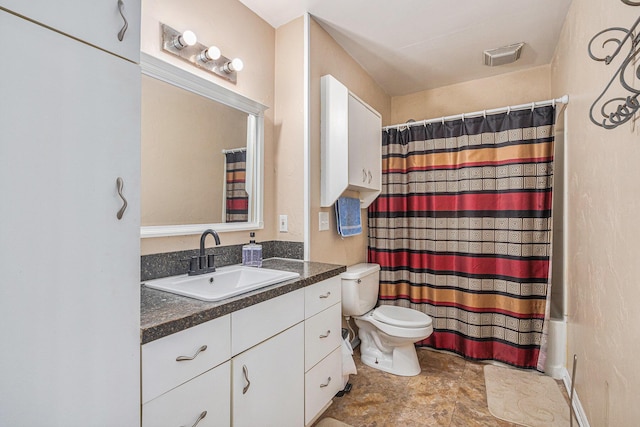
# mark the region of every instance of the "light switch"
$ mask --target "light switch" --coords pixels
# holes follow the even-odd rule
[[[282,232],[288,232],[288,219],[287,215],[279,215],[279,231]]]
[[[325,231],[329,230],[329,213],[327,212],[319,212],[319,231]]]

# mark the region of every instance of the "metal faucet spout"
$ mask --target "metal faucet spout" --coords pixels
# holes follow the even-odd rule
[[[216,245],[220,245],[221,244],[219,236],[217,232],[212,229],[206,229],[201,236],[200,241],[200,256],[204,256],[205,254],[205,240],[207,236],[208,235],[212,235],[214,238]]]
[[[215,272],[215,259],[214,254],[205,255],[205,241],[207,236],[211,235],[214,237],[216,245],[220,245],[220,239],[218,233],[211,229],[207,229],[202,234],[200,240],[200,247],[199,256],[195,256],[191,258],[189,265],[188,275],[198,275],[208,273]]]

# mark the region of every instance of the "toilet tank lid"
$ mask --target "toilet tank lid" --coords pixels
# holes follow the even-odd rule
[[[369,275],[377,272],[380,270],[380,266],[378,264],[368,263],[362,263],[350,266],[349,266],[345,272],[341,274],[341,278],[344,279],[351,280],[360,279]]]

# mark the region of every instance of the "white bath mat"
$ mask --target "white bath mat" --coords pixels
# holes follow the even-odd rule
[[[328,418],[324,418],[317,423],[315,427],[351,427],[351,426],[333,418],[327,417]]]
[[[569,407],[556,382],[550,377],[536,373],[489,365],[485,365],[484,370],[488,408],[492,415],[503,420],[529,427],[569,427]]]

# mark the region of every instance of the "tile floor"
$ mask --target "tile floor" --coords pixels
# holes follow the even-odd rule
[[[418,355],[422,371],[418,376],[412,377],[395,376],[369,367],[360,362],[358,348],[354,354],[358,375],[351,375],[350,381],[353,385],[352,391],[341,398],[334,398],[334,402],[322,416],[334,418],[356,427],[434,426],[457,427],[510,427],[519,425],[500,420],[492,416],[487,409],[483,364],[466,360],[455,355],[418,348]],[[567,400],[567,395],[563,385],[559,382],[558,386]]]

